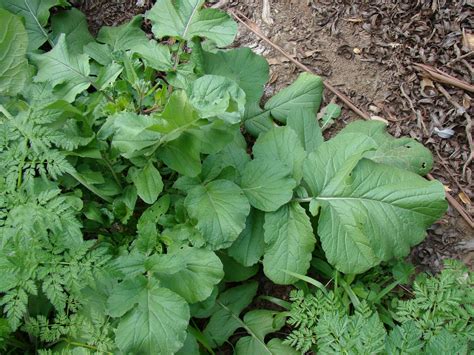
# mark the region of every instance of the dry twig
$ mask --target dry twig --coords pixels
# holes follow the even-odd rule
[[[454,77],[446,73],[445,73],[438,69],[428,65],[415,63],[414,65],[416,69],[423,72],[427,76],[431,79],[436,81],[457,87],[470,92],[474,92],[474,86],[464,81]]]
[[[312,70],[297,60],[292,56],[286,53],[283,49],[273,42],[262,33],[259,27],[238,10],[233,9],[229,11],[235,19],[244,26],[288,59],[302,70],[315,74]],[[363,111],[354,105],[348,97],[343,94],[327,81],[325,81],[324,86],[333,93],[353,111],[366,120],[370,120],[369,114]],[[474,91],[474,87],[460,80],[439,71],[442,74],[436,73],[437,69],[421,64],[414,64],[427,72],[429,70],[434,70],[435,75],[434,80],[441,76],[443,80],[447,81],[446,76],[455,80],[451,82],[446,82],[449,84],[460,87],[459,85],[467,85],[467,90]],[[471,228],[474,228],[474,222],[469,215],[453,196],[446,192],[446,197],[451,206],[458,211],[460,215],[464,218]],[[436,180],[431,174],[427,174],[427,178],[430,180]]]
[[[443,86],[439,84],[435,84],[437,89],[442,93],[451,104],[455,107],[458,112],[463,113],[463,115],[466,119],[466,125],[465,130],[467,138],[469,145],[470,152],[469,157],[463,166],[463,175],[465,179],[465,177],[467,168],[474,158],[474,146],[472,134],[472,121],[470,116],[462,106],[445,90]]]
[[[424,123],[423,117],[422,117],[420,112],[416,110],[415,109],[413,102],[410,98],[406,93],[403,87],[403,83],[401,84],[400,85],[400,90],[402,94],[408,102],[412,111],[417,119],[417,123],[419,128],[422,128],[424,134],[428,137],[429,133]]]

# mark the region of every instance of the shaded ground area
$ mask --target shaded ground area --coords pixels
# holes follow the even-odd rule
[[[451,1],[447,0],[267,0],[222,0],[218,2],[225,9],[238,9],[256,23],[269,38],[349,96],[357,106],[388,121],[390,132],[396,136],[407,135],[421,141],[431,149],[436,160],[433,175],[445,184],[452,194],[472,216],[473,181],[472,170],[472,126],[471,117],[473,113],[472,92],[443,85],[422,77],[415,69],[414,63],[429,64],[468,83],[473,80],[474,46],[474,3],[470,0]],[[421,267],[438,272],[442,259],[456,257],[473,267],[474,259],[474,232],[451,207],[446,216],[430,229],[428,238],[411,253],[412,260]],[[152,0],[83,0],[79,6],[87,15],[91,29],[94,33],[103,25],[117,25],[152,6]],[[299,72],[295,65],[274,51],[252,33],[241,27],[235,46],[247,46],[266,57],[271,65],[271,78],[266,90],[267,97],[292,82]],[[357,118],[352,112],[345,109],[336,129]],[[335,98],[327,90],[324,99],[326,103]],[[263,11],[265,1],[269,6]]]

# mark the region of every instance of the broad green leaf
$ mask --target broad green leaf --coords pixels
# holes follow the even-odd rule
[[[194,63],[190,62],[181,63],[177,66],[175,70],[168,72],[166,77],[169,84],[174,87],[178,89],[188,90],[193,82],[198,78],[195,72],[195,68]]]
[[[157,201],[151,206],[146,209],[142,214],[138,220],[137,225],[137,229],[139,233],[141,229],[145,228],[146,225],[151,224],[157,224],[160,217],[168,211],[170,204],[170,195],[164,195]]]
[[[115,286],[112,293],[107,301],[107,314],[113,317],[121,317],[135,306],[139,302],[140,294],[139,290],[146,288],[147,282],[144,277],[140,276],[140,277],[133,278],[123,281]],[[143,261],[143,258],[139,259]]]
[[[217,301],[216,310],[212,315],[206,327],[203,332],[213,347],[220,346],[241,326],[241,322],[239,318],[240,313],[251,303],[256,294],[258,286],[257,282],[250,282],[230,289],[224,292],[219,296]]]
[[[219,257],[222,263],[224,268],[224,272],[225,276],[223,280],[226,282],[241,282],[246,280],[256,275],[259,269],[259,265],[248,266],[244,266],[228,255],[224,252],[219,252]]]
[[[55,43],[61,34],[65,34],[67,40],[70,45],[69,48],[70,55],[80,54],[84,52],[83,47],[94,40],[88,29],[87,21],[85,16],[82,12],[75,8],[70,9],[70,10],[57,13],[51,19],[51,25],[52,33]]]
[[[177,355],[200,355],[199,346],[199,345],[195,337],[188,331],[186,339],[183,346],[176,354]]]
[[[133,214],[135,207],[137,199],[137,189],[132,185],[124,187],[122,195],[114,199],[113,206],[113,210],[116,217],[120,219],[123,224],[126,224],[129,219]]]
[[[197,318],[209,318],[215,310],[216,304],[216,300],[219,293],[218,286],[215,286],[210,296],[205,300],[201,302],[190,305],[191,316]]]
[[[106,44],[102,44],[95,42],[91,42],[83,47],[84,53],[97,62],[102,65],[106,66],[112,62],[114,58],[111,51],[109,46]]]
[[[286,344],[284,344],[282,340],[277,338],[274,338],[267,343],[267,347],[269,348],[273,355],[296,355],[300,354],[300,353],[290,346]]]
[[[89,76],[90,71],[89,58],[86,54],[75,55],[71,55],[68,50],[65,39],[65,35],[61,33],[57,43],[51,51],[41,55],[35,54],[33,57],[38,66],[38,72],[34,79],[37,82],[49,82],[54,87],[60,84],[66,84],[68,94],[65,100],[69,102],[73,102],[77,95],[87,89],[91,84],[91,80]]]
[[[185,205],[191,218],[195,218],[197,222],[197,228],[202,233],[210,248],[214,250],[220,249],[228,247],[233,243],[244,228],[246,218],[250,210],[250,206],[247,199],[241,189],[232,182],[224,180],[215,180],[204,186],[198,186],[190,190],[185,200]]]
[[[14,96],[23,89],[28,75],[28,62],[26,56],[28,41],[28,37],[22,22],[18,16],[12,14],[5,10],[0,9],[0,39],[0,96],[5,94]]]
[[[349,133],[354,133],[363,134],[367,139],[375,144],[376,150],[366,153],[364,156],[376,162],[394,166],[414,172],[420,175],[425,175],[431,170],[433,163],[433,158],[430,150],[425,147],[420,143],[413,139],[404,137],[396,139],[386,132],[386,127],[384,123],[379,121],[355,121],[350,124],[339,133],[341,135]]]
[[[259,136],[253,148],[253,152],[255,159],[259,159],[269,161],[280,161],[290,169],[295,180],[299,182],[302,176],[302,170],[303,164],[306,154],[296,133],[290,127],[276,127],[266,133]]]
[[[233,125],[221,120],[216,120],[216,121],[190,129],[189,133],[196,137],[200,142],[200,149],[203,154],[214,154],[220,151],[233,140],[236,132],[240,130],[239,124]]]
[[[146,271],[145,266],[146,256],[142,254],[134,253],[133,254],[123,255],[116,258],[112,261],[112,266],[114,270],[119,272],[123,275],[129,277],[134,277],[142,274]],[[117,307],[113,306],[114,303],[119,303],[123,302],[122,297],[126,297],[130,289],[134,289],[138,287],[137,282],[140,282],[136,279],[128,279],[120,284],[120,288],[116,289],[121,291],[116,293],[108,300],[112,304],[110,309],[114,309],[118,312]],[[129,308],[126,308],[119,316],[123,315]],[[133,303],[129,306],[132,307],[135,301],[129,300]]]
[[[252,135],[256,137],[263,133],[267,132],[276,126],[270,116],[270,112],[262,110],[259,103],[249,103],[246,107],[245,115],[244,117],[245,129]]]
[[[146,65],[158,71],[167,71],[171,69],[173,65],[171,58],[171,54],[168,46],[162,45],[151,39],[147,44],[141,43],[132,47],[132,52],[138,54],[144,61]]]
[[[200,176],[199,174],[199,179],[201,183],[207,183],[218,178],[225,168],[229,167],[229,163],[216,154],[210,155],[203,161],[203,166]]]
[[[180,259],[182,263],[182,267],[174,270],[169,270],[172,272],[155,272],[160,282],[160,286],[167,288],[175,292],[185,299],[189,303],[194,303],[206,300],[211,294],[215,285],[216,285],[224,278],[223,266],[220,260],[214,252],[203,249],[193,248],[185,246],[170,254],[162,255],[155,255],[154,258],[163,259],[158,261],[168,264],[174,259]]]
[[[340,175],[341,171],[349,173],[355,166],[365,153],[376,149],[375,143],[362,134],[353,134],[339,135],[320,145],[316,151],[310,154],[305,161],[303,170],[304,180],[309,188],[308,192],[313,196],[318,196],[325,186],[329,185],[332,180],[344,178],[344,174]]]
[[[157,199],[159,195],[163,189],[163,182],[161,176],[159,172],[155,167],[153,163],[149,162],[147,165],[132,175],[132,180],[137,190],[138,196],[145,202],[149,204],[153,204]]]
[[[169,229],[165,229],[162,233],[163,238],[167,238],[171,242],[168,248],[171,251],[175,250],[185,245],[191,244],[193,247],[200,248],[205,246],[205,241],[201,233],[189,222],[175,225]],[[184,214],[182,218],[186,218]],[[185,211],[181,211],[182,214]]]
[[[321,130],[323,130],[329,127],[333,123],[335,119],[339,117],[341,113],[341,106],[338,105],[334,103],[330,103],[322,109],[321,124]]]
[[[262,211],[271,212],[275,211],[283,205],[290,201],[293,195],[293,190],[296,186],[296,182],[291,176],[292,172],[288,166],[277,160],[265,160],[261,158],[257,158],[246,165],[242,174],[242,179],[240,185],[252,206]]]
[[[310,153],[316,150],[318,146],[324,142],[320,127],[317,121],[314,113],[300,109],[297,109],[289,115],[287,122],[287,126],[291,127],[297,134],[306,152]]]
[[[190,101],[199,113],[201,117],[205,118],[218,117],[232,124],[239,123],[244,113],[245,107],[245,94],[243,90],[239,88],[235,82],[222,76],[212,75],[206,75],[193,82],[190,91]]]
[[[159,244],[157,240],[158,234],[157,224],[161,216],[167,212],[170,204],[170,195],[164,195],[142,213],[137,223],[137,238],[135,241],[133,246],[135,250],[145,255],[149,255],[154,252]]]
[[[247,327],[246,329],[252,336],[246,336],[239,339],[234,350],[236,355],[258,354],[267,354],[271,355],[275,354],[287,354],[281,352],[275,353],[265,343],[265,338],[268,334],[279,331],[285,324],[285,318],[275,318],[281,312],[260,309],[262,310],[254,310],[245,314],[243,321]]]
[[[173,92],[160,116],[162,120],[150,129],[166,134],[165,141],[171,141],[177,138],[185,131],[197,124],[200,118],[188,99],[185,91],[181,90]]]
[[[135,156],[141,155],[140,153],[143,149],[151,147],[159,143],[160,142],[161,134],[150,130],[148,128],[154,125],[156,121],[151,116],[139,115],[129,112],[124,112],[109,118],[112,122],[112,126],[115,131],[112,142],[112,146],[118,149],[121,154],[126,158],[131,158]]]
[[[280,91],[269,100],[267,102],[264,107],[265,111],[269,111],[274,118],[280,122],[285,123],[290,114],[296,110],[301,109],[314,113],[318,110],[322,99],[323,83],[320,77],[307,73],[302,73],[294,83]]]
[[[171,354],[177,351],[183,346],[186,336],[186,331],[190,317],[189,308],[185,300],[175,293],[165,288],[160,287],[157,281],[153,279],[147,281],[143,276],[137,279],[142,280],[133,287],[129,287],[121,291],[120,301],[109,302],[109,314],[116,316],[124,314],[120,319],[116,333],[115,341],[120,350],[126,353],[150,353]],[[114,293],[111,298],[115,297]]]
[[[239,132],[234,135],[234,140],[222,149],[217,155],[223,162],[229,166],[234,166],[238,172],[243,171],[246,164],[250,161],[250,157],[247,153],[247,144],[243,136]]]
[[[264,240],[264,231],[263,227],[265,218],[265,214],[258,210],[252,208],[248,217],[247,217],[245,229],[242,232],[237,239],[228,250],[228,254],[244,266],[250,266],[255,264],[259,261],[263,254],[265,245]]]
[[[130,21],[119,26],[105,26],[101,28],[97,36],[97,42],[108,44],[111,47],[112,51],[120,51],[133,50],[135,47],[148,46],[150,42],[145,33],[141,30],[142,16],[136,16]]]
[[[185,269],[186,265],[186,260],[182,258],[178,255],[174,255],[170,254],[155,254],[147,258],[144,264],[145,270],[148,272],[152,272],[158,275],[172,275],[180,271]]]
[[[408,255],[411,247],[421,242],[426,233],[426,228],[436,221],[445,212],[447,205],[443,186],[437,181],[429,182],[416,174],[400,169],[376,163],[367,159],[362,159],[352,171],[348,170],[326,182],[315,199],[322,206],[317,230],[328,261],[339,270],[346,273],[361,273],[383,261]],[[320,166],[313,174],[324,171],[325,166]]]
[[[61,0],[0,0],[0,7],[4,8],[13,13],[23,17],[25,21],[25,26],[28,37],[28,52],[37,49],[49,39],[48,31],[44,28],[47,24],[49,16],[49,10],[54,6],[65,5],[65,2]]]
[[[201,172],[201,163],[200,154],[201,146],[199,140],[189,133],[185,132],[178,138],[166,144],[158,150],[158,156],[167,166],[183,175],[190,177],[195,177]]]
[[[239,48],[226,51],[220,51],[213,53],[203,51],[203,69],[205,74],[220,75],[236,82],[240,88],[244,91],[246,95],[247,103],[254,102],[258,102],[263,95],[264,87],[269,77],[269,67],[267,62],[264,57],[256,54],[249,48]]]
[[[237,24],[226,13],[216,9],[201,9],[205,0],[158,0],[146,16],[153,24],[152,30],[155,36],[159,39],[166,37],[177,37],[189,41],[196,37],[204,37],[214,42],[217,46],[222,47],[226,46],[232,43],[237,32]]]
[[[101,68],[95,81],[94,86],[99,90],[103,90],[110,86],[115,82],[118,77],[122,72],[123,66],[115,62],[113,62]]]
[[[310,220],[305,211],[298,203],[293,202],[282,207],[275,212],[266,214],[264,224],[266,248],[263,260],[264,274],[277,284],[291,284],[297,281],[297,278],[284,272],[289,271],[300,274],[305,275],[310,265],[312,254],[315,244],[315,239]]]

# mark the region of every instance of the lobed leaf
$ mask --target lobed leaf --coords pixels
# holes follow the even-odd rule
[[[34,79],[37,82],[46,82],[51,83],[52,87],[56,87],[60,84],[64,84],[63,88],[63,97],[65,101],[72,102],[75,100],[76,96],[86,90],[91,84],[90,73],[89,58],[86,54],[72,55],[69,51],[66,42],[65,35],[61,34],[58,39],[57,43],[51,51],[40,55],[36,54],[32,56],[38,67],[38,71]]]
[[[183,246],[174,252],[164,255],[155,255],[147,263],[151,270],[155,272],[160,281],[160,285],[175,292],[185,299],[189,303],[194,303],[206,300],[211,294],[215,285],[216,285],[224,278],[223,265],[215,253],[207,250]],[[165,266],[171,263],[174,267],[167,270],[154,267],[156,261]],[[180,266],[176,267],[177,265],[174,259],[177,259]]]
[[[245,105],[245,93],[238,87],[236,83],[231,80],[221,76],[211,75],[205,75],[193,82],[190,91],[190,101],[202,118],[208,118],[217,117],[226,121],[232,124],[239,123],[244,113]]]
[[[332,179],[328,179],[314,199],[321,205],[318,227],[318,233],[328,261],[339,270],[346,273],[361,273],[383,261],[406,256],[411,247],[419,243],[425,235],[425,230],[443,214],[447,207],[442,186],[438,181],[429,182],[415,174],[393,167],[378,164],[363,158],[353,169],[341,169],[342,175],[337,175]],[[316,175],[325,168],[320,165],[316,170],[307,168],[306,173]],[[315,159],[317,153],[307,159],[311,161]],[[312,186],[313,192],[316,186]]]
[[[238,48],[225,51],[219,51],[214,53],[202,51],[202,64],[204,73],[209,74],[223,76],[235,82],[245,93],[247,101],[247,105],[253,102],[258,102],[263,95],[264,87],[269,78],[269,67],[267,62],[264,57],[256,54],[249,48]]]
[[[138,194],[143,201],[149,204],[153,204],[157,199],[159,195],[163,189],[163,182],[161,176],[159,172],[151,162],[150,162],[137,172],[132,175],[132,180],[137,190]]]
[[[82,12],[75,8],[70,9],[70,10],[57,13],[51,19],[51,26],[53,41],[57,42],[61,34],[65,35],[68,42],[74,44],[68,48],[71,55],[74,55],[83,53],[83,47],[94,40],[93,36],[89,33],[86,17]]]
[[[275,211],[283,205],[290,201],[293,195],[293,190],[296,186],[296,182],[291,176],[291,171],[289,167],[278,161],[263,160],[258,158],[247,163],[242,173],[241,187],[249,200],[250,204],[257,209],[268,212]]]
[[[244,266],[251,266],[257,263],[263,255],[265,246],[264,239],[264,229],[263,229],[265,218],[265,213],[253,208],[252,208],[248,217],[247,218],[245,227],[237,239],[228,250],[228,254]]]
[[[306,154],[295,131],[288,127],[276,127],[271,130],[259,136],[253,148],[253,152],[255,159],[265,160],[270,162],[279,161],[292,171],[293,178],[298,182],[301,181],[303,164]]]
[[[244,228],[246,218],[250,211],[250,206],[242,190],[235,184],[230,181],[224,180],[215,180],[204,186],[197,186],[190,190],[184,202],[189,215],[197,221],[196,227],[201,232],[209,247],[215,250],[228,247],[233,243]]]
[[[315,244],[315,239],[310,220],[305,211],[298,203],[292,202],[282,207],[275,212],[265,214],[265,221],[264,225],[266,246],[263,261],[265,275],[277,284],[292,284],[298,280],[296,277],[289,275],[286,271],[305,275],[310,265],[312,254]]]
[[[188,306],[185,300],[175,293],[165,288],[160,287],[154,279],[147,281],[141,276],[140,284],[136,283],[136,287],[124,289],[121,300],[123,303],[119,304],[113,301],[114,308],[109,308],[109,312],[114,309],[122,308],[118,314],[123,314],[124,308],[127,312],[119,321],[115,339],[117,346],[124,352],[143,353],[150,354],[156,352],[164,354],[172,354],[183,346],[186,336],[186,330],[190,315]],[[116,312],[111,313],[116,316]],[[111,301],[108,306],[111,307]],[[134,305],[130,306],[133,301]]]
[[[40,47],[47,41],[49,40],[49,32],[45,27],[47,24],[49,16],[49,11],[52,7],[57,6],[65,5],[65,2],[61,0],[0,0],[0,7],[4,8],[13,13],[23,17],[25,21],[25,26],[28,37],[28,52],[32,51]]]
[[[195,37],[204,37],[212,41],[219,47],[223,47],[232,43],[237,32],[237,25],[226,13],[216,9],[201,9],[205,0],[179,0],[175,1],[167,0],[158,0],[152,8],[147,12],[146,17],[153,23],[152,30],[155,36],[159,39],[166,37],[176,37],[188,41],[192,40]]]
[[[356,133],[364,135],[367,141],[373,142],[375,150],[365,154],[366,157],[376,162],[397,167],[411,171],[421,175],[426,175],[432,169],[433,163],[433,158],[430,150],[425,147],[414,139],[405,137],[396,139],[386,132],[386,127],[384,123],[379,121],[355,121],[350,124],[339,133],[340,135]]]
[[[239,318],[240,313],[251,303],[256,294],[258,286],[256,282],[252,281],[227,290],[220,295],[217,300],[214,312],[210,318],[209,322],[203,332],[203,333],[213,347],[222,345],[241,325],[241,322]]]

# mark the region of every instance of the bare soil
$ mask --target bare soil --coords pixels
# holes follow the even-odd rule
[[[265,0],[221,0],[224,9],[238,9],[258,25],[266,36],[349,96],[357,106],[388,121],[390,132],[396,136],[407,135],[419,140],[431,149],[436,160],[433,175],[444,184],[472,216],[474,211],[471,201],[473,197],[472,163],[468,164],[472,148],[470,118],[473,114],[472,93],[447,86],[442,86],[463,109],[456,109],[440,91],[437,83],[424,79],[414,68],[413,63],[429,64],[469,83],[473,80],[473,48],[466,43],[467,38],[473,40],[474,17],[473,12],[474,0],[462,0],[268,0],[269,11],[265,16],[262,11]],[[474,269],[474,232],[451,207],[447,214],[429,230],[427,239],[412,251],[411,260],[422,269],[438,272],[444,258],[458,258]],[[87,15],[91,30],[95,34],[102,25],[117,25],[152,6],[152,0],[83,0],[79,6]],[[301,70],[242,26],[234,46],[246,46],[270,60],[271,78],[265,92],[267,97],[291,83]],[[343,109],[342,116],[334,128],[329,131],[330,135],[357,117],[351,110]],[[451,128],[455,133],[448,138],[442,138],[435,132]],[[324,103],[335,99],[331,92],[325,92]]]

